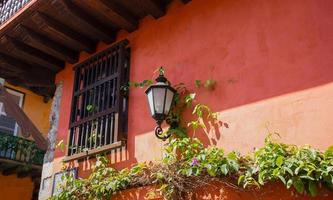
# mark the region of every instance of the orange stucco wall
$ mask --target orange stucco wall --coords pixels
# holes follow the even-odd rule
[[[52,101],[47,102],[49,103],[44,103],[43,101],[43,97],[36,94],[28,90],[21,87],[17,87],[6,83],[5,85],[9,88],[19,91],[25,94],[23,105],[23,110],[36,126],[42,134],[46,137],[50,126],[49,121],[49,115]]]
[[[318,195],[314,197],[310,197],[309,195],[299,195],[296,191],[292,189],[288,190],[282,184],[278,183],[274,183],[268,184],[263,187],[259,190],[254,189],[252,190],[246,190],[239,188],[236,189],[235,187],[218,182],[212,182],[205,186],[196,188],[193,193],[191,197],[187,198],[188,200],[192,199],[209,200],[261,200],[305,200],[309,199],[314,200],[331,200],[333,197],[333,193],[328,191],[323,188],[318,190]],[[141,200],[146,198],[148,191],[153,191],[157,187],[142,187],[140,188],[134,188],[123,191],[116,194],[111,197],[111,200]],[[160,196],[156,195],[157,196],[151,199],[155,200],[160,200],[164,199]]]
[[[196,92],[199,101],[211,106],[214,111],[220,112],[220,119],[228,124],[228,128],[220,127],[203,132],[197,132],[195,136],[200,138],[207,144],[214,144],[230,150],[237,150],[243,153],[250,151],[257,146],[261,146],[268,130],[279,132],[283,141],[299,145],[310,144],[321,149],[333,144],[333,128],[332,124],[333,108],[333,22],[333,1],[327,0],[262,1],[226,0],[193,0],[185,6],[179,1],[174,1],[169,7],[165,16],[157,20],[147,17],[141,21],[138,30],[130,34],[123,32],[118,35],[119,40],[125,38],[129,39],[131,48],[131,59],[130,80],[135,81],[150,79],[153,71],[159,66],[165,66],[167,78],[174,84],[183,82]],[[130,91],[129,116],[129,127],[127,151],[110,154],[112,162],[117,166],[124,167],[138,161],[151,160],[159,157],[163,143],[155,138],[152,132],[155,124],[149,113],[144,90],[134,89]],[[67,139],[73,80],[72,65],[68,64],[56,77],[65,84],[61,103],[58,139]],[[216,89],[211,92],[195,88],[193,82],[198,79],[213,79],[217,81]],[[89,168],[89,164],[81,163],[79,175],[85,175],[84,171]],[[56,157],[60,158],[65,154],[57,150]],[[98,49],[103,50],[107,45],[99,44]],[[88,54],[82,53],[80,60],[87,58]]]
[[[30,177],[25,178],[21,178],[19,180],[16,175],[4,176],[0,174],[0,199],[3,200],[26,200],[31,199],[33,190],[33,182],[32,182]]]

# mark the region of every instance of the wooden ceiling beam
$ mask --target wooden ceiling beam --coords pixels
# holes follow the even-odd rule
[[[2,78],[7,79],[11,79],[17,75],[17,73],[15,73],[12,71],[10,71],[6,69],[0,68],[1,79]]]
[[[185,4],[186,4],[190,2],[192,0],[180,0]]]
[[[11,166],[13,167],[9,167],[5,169],[2,171],[2,175],[7,176],[11,175],[16,173],[16,172],[19,167],[17,166]]]
[[[64,62],[39,50],[24,43],[11,37],[7,36],[4,36],[8,43],[9,45],[8,53],[9,51],[17,57],[21,57],[20,58],[32,63],[36,63],[55,72],[57,72],[64,68]]]
[[[0,55],[0,68],[4,68],[5,67],[15,69],[17,73],[16,73],[10,77],[7,77],[18,84],[27,86],[44,87],[50,87],[54,85],[54,81],[55,73],[41,67],[32,66],[20,60],[7,55],[1,54]]]
[[[55,34],[59,37],[63,38],[63,39],[72,41],[81,50],[83,50],[89,53],[93,53],[95,50],[95,43],[89,38],[73,30],[55,19],[52,18],[40,12],[37,12],[34,19],[36,20],[35,22],[45,31],[50,34],[54,35]]]
[[[38,176],[39,174],[39,176],[41,175],[41,171],[39,171],[35,169],[28,169],[30,170],[20,171],[18,172],[17,175],[18,178],[33,177]]]
[[[142,0],[140,1],[142,6],[143,6],[144,10],[150,14],[156,19],[157,19],[165,15],[166,11],[165,13],[165,8],[162,6],[156,3],[155,1],[151,0]]]
[[[44,97],[44,102],[47,103],[51,98],[51,96],[52,98],[56,89],[55,85],[52,87],[29,87],[29,91],[30,90]]]
[[[20,29],[24,34],[22,35],[24,35],[22,40],[30,45],[55,57],[64,61],[66,61],[73,64],[77,62],[78,60],[78,53],[73,50],[66,47],[40,34],[29,28],[22,25],[18,27],[20,28]]]
[[[107,43],[110,43],[115,41],[115,33],[111,31],[104,25],[99,21],[89,14],[85,12],[79,8],[74,4],[73,4],[71,0],[60,0],[60,4],[62,8],[61,10],[65,10],[69,14],[81,25],[90,32],[94,33],[101,40]]]
[[[128,15],[128,11],[123,8],[119,5],[113,1],[107,0],[101,0],[97,1],[95,0],[95,1],[91,3],[93,4],[101,10],[107,11],[105,13],[105,15],[107,15],[111,22],[118,26],[119,27],[126,30],[126,31],[131,32],[137,29],[138,25],[138,20],[129,14]]]

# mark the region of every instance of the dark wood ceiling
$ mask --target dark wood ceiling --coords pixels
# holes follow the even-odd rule
[[[47,98],[52,97],[55,88],[54,83],[55,74],[63,69],[65,62],[72,63],[76,63],[80,52],[83,51],[94,54],[97,43],[101,41],[109,44],[115,41],[116,34],[119,30],[123,29],[129,32],[135,31],[138,27],[139,21],[146,16],[150,15],[157,19],[165,15],[166,8],[172,0],[38,0],[33,4],[0,30],[0,77],[4,78],[12,84],[21,86],[29,89]],[[183,3],[187,3],[191,0],[182,0]]]

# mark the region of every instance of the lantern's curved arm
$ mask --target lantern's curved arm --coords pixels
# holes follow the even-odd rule
[[[162,130],[161,126],[159,122],[158,124],[155,128],[155,133],[156,137],[163,140],[164,141],[170,137],[171,136],[171,132],[170,134],[169,132],[165,134],[163,132],[163,128]]]

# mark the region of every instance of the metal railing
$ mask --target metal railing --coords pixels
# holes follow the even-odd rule
[[[31,0],[0,0],[0,25],[7,21],[9,19],[23,7]]]
[[[38,165],[42,165],[45,152],[45,151],[39,149],[34,141],[29,140],[19,137],[3,133],[0,133],[0,158],[5,159],[7,159],[24,163]]]

